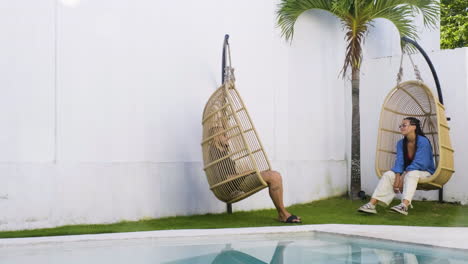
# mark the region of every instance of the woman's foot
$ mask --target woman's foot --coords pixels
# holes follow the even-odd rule
[[[391,207],[391,210],[399,213],[404,215],[408,215],[408,206],[403,203],[399,203],[401,204]]]
[[[367,203],[361,206],[358,210],[360,212],[362,212],[370,214],[377,214],[376,208],[373,204],[369,202],[370,203]]]

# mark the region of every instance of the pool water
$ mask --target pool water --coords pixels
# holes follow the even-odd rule
[[[315,232],[296,233],[214,236],[175,238],[159,238],[55,243],[21,246],[8,246],[0,247],[0,264],[50,264],[63,263],[70,264],[80,263],[92,264],[119,263],[142,264],[150,263],[183,264],[208,264],[212,263],[221,264],[300,263],[468,263],[468,251],[448,249],[379,240],[354,237]]]

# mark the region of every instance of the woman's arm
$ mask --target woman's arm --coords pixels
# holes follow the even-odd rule
[[[404,168],[403,145],[403,140],[401,140],[397,142],[396,149],[397,153],[396,155],[396,159],[394,165],[391,170],[392,170],[394,173],[399,174],[403,173]]]
[[[394,191],[395,193],[402,192],[403,190],[403,185],[404,179],[403,174],[397,173],[396,173],[394,185],[393,184]]]
[[[416,152],[414,158],[414,160],[407,166],[406,171],[420,170],[423,171],[430,171],[433,163],[432,158],[432,149],[430,143],[428,139],[424,137],[420,137],[418,141]]]

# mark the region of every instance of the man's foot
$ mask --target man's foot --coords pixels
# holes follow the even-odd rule
[[[358,210],[360,212],[362,212],[370,214],[377,214],[376,208],[373,204],[369,202],[370,203],[367,203],[361,206]]]
[[[408,215],[408,207],[403,203],[399,203],[401,204],[391,207],[391,210],[399,213],[404,215]]]
[[[286,223],[298,224],[302,223],[300,218],[295,215],[290,215],[287,219],[283,220],[280,220],[281,222]]]

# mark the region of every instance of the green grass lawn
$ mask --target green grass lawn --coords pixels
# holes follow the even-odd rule
[[[413,201],[414,208],[409,210],[409,215],[405,216],[391,212],[389,212],[389,208],[377,207],[378,215],[366,215],[355,211],[364,202],[360,201],[351,201],[343,197],[337,197],[305,204],[300,204],[288,207],[288,211],[302,217],[303,224],[352,224],[385,225],[427,226],[450,227],[468,227],[468,207],[454,204],[423,201]],[[225,214],[211,214],[190,216],[172,217],[159,219],[130,222],[122,222],[114,224],[92,225],[81,225],[65,226],[54,228],[18,231],[0,232],[0,238],[51,236],[87,234],[127,232],[158,230],[181,229],[233,228],[240,227],[280,226],[285,224],[276,221],[276,210],[270,209],[245,212],[235,212],[231,215]]]

